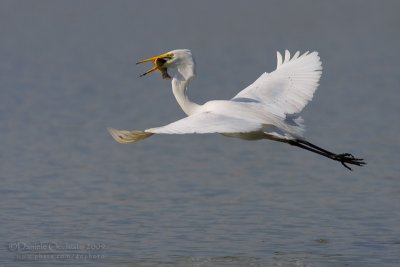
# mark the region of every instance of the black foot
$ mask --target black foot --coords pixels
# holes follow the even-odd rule
[[[345,163],[358,166],[362,166],[366,164],[363,160],[364,159],[355,158],[352,154],[346,153],[342,153],[344,154],[338,154],[333,156],[333,159],[338,161],[346,168],[350,170],[353,170]]]

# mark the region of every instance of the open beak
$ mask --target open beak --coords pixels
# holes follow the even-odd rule
[[[167,60],[171,58],[169,54],[167,53],[165,53],[160,55],[146,59],[140,61],[135,64],[139,64],[147,62],[153,62],[154,66],[150,69],[141,75],[139,76],[142,77],[148,74],[157,70],[159,70],[162,74],[163,79],[169,79],[171,78],[168,73],[166,67],[164,67],[165,62],[167,62]]]

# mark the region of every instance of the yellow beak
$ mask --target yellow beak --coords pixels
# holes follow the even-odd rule
[[[142,77],[156,70],[160,70],[162,73],[164,78],[164,73],[166,72],[166,68],[162,68],[166,60],[163,59],[166,58],[171,58],[171,56],[169,53],[165,53],[163,54],[142,60],[136,63],[137,64],[139,64],[147,62],[151,62],[153,61],[154,66],[150,69],[141,75],[139,76]]]

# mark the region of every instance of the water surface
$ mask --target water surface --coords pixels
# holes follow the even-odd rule
[[[246,2],[224,1],[154,1],[146,4],[131,1],[0,1],[0,129],[1,135],[0,186],[0,266],[17,266],[91,265],[98,266],[398,266],[400,259],[400,227],[399,106],[399,5],[397,1],[338,1],[326,3],[311,1],[256,1]],[[324,69],[320,87],[311,103],[304,111],[309,141],[338,152],[350,152],[365,158],[369,165],[350,172],[338,164],[308,152],[273,142],[247,142],[217,135],[157,136],[133,145],[119,145],[107,134],[106,127],[143,129],[168,123],[184,116],[171,94],[170,84],[156,75],[137,79],[146,67],[135,66],[136,60],[177,48],[190,48],[196,56],[198,77],[188,91],[193,100],[202,103],[208,100],[229,98],[256,79],[264,71],[272,71],[276,65],[275,50],[317,50],[320,54]]]

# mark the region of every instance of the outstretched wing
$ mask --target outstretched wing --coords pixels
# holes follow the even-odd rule
[[[262,129],[262,123],[251,120],[246,120],[213,113],[214,112],[204,112],[189,116],[177,121],[161,127],[153,128],[144,131],[149,133],[166,134],[191,134],[198,133],[196,134],[215,133],[242,133],[253,132]]]
[[[284,60],[282,60],[282,55],[277,51],[277,66],[276,70],[270,73],[264,73],[252,84],[237,94],[232,100],[237,101],[256,101],[277,109],[277,111],[287,114],[299,113],[312,98],[314,93],[318,86],[322,68],[320,59],[317,52],[308,53],[307,52],[300,56],[300,52],[296,52],[294,56],[290,59],[290,52],[286,49]]]
[[[159,134],[192,134],[196,133],[200,134],[211,133],[244,133],[256,131],[262,129],[262,124],[251,120],[247,120],[216,114],[212,112],[203,112],[182,119],[164,126],[155,128],[148,129],[144,131],[135,131],[119,130],[111,128],[108,129],[109,132],[116,141],[120,143],[125,144],[141,141],[151,136],[156,133]]]

